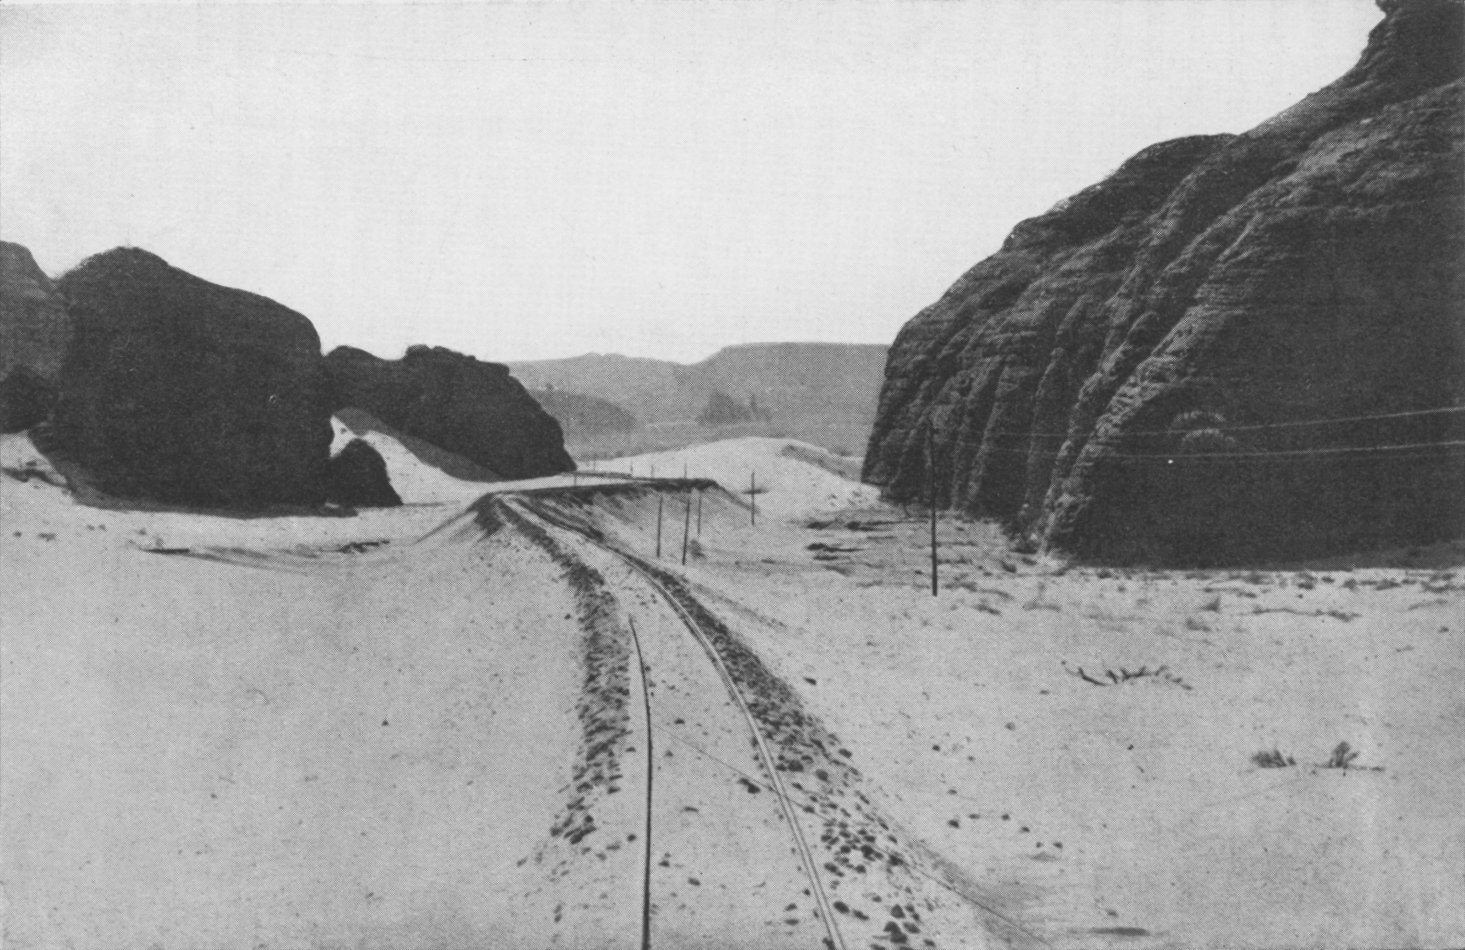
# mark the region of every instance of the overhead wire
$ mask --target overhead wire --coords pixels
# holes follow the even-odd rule
[[[1374,414],[1295,420],[1279,422],[1236,425],[1206,425],[1203,429],[1225,432],[1255,431],[1271,429],[1313,427],[1353,422],[1383,420],[1455,413],[1465,413],[1465,405]],[[1018,430],[999,430],[984,434],[988,436],[1008,436],[1038,438],[1070,438],[1072,433]],[[1178,433],[1175,428],[1126,430],[1126,435],[1172,435]]]
[[[1465,440],[1448,440],[1446,441],[1391,444],[1372,446],[1350,446],[1264,451],[1232,452],[1157,452],[1145,454],[1129,453],[1105,454],[1105,458],[1128,460],[1252,458],[1256,459],[1289,458],[1317,455],[1341,455],[1363,453],[1380,453],[1411,451],[1419,453],[1419,457],[1429,457],[1434,454],[1425,450],[1440,448],[1458,449],[1465,448]],[[1057,458],[1063,453],[1004,447],[982,447],[978,453],[997,453],[1045,458]]]

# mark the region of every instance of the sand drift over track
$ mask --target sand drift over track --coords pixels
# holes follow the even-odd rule
[[[849,750],[804,709],[795,690],[766,666],[728,624],[700,601],[685,577],[625,550],[612,536],[655,492],[639,484],[487,497],[474,506],[483,530],[520,532],[551,556],[581,603],[584,749],[563,821],[553,829],[576,858],[596,856],[603,840],[639,846],[645,863],[639,900],[647,910],[642,946],[712,947],[982,946],[990,933],[1010,943],[1037,943],[962,876],[880,814]],[[707,496],[720,517],[737,512],[737,502],[717,489]],[[637,798],[646,810],[638,823],[626,806]],[[604,810],[612,800],[622,826],[611,826]],[[641,752],[655,748],[648,772]]]
[[[749,527],[749,506],[708,479],[585,478],[502,485],[465,509],[426,503],[339,519],[219,519],[173,513],[104,511],[77,505],[37,459],[15,457],[6,469],[4,699],[4,825],[7,946],[293,947],[516,946],[570,948],[984,947],[1013,905],[999,907],[888,817],[880,791],[854,768],[855,753],[808,711],[785,675],[750,647],[755,615],[703,586],[702,575],[777,525]],[[668,527],[662,562],[647,536],[661,507]],[[690,528],[702,514],[702,538],[688,537],[688,567],[669,568]],[[66,587],[65,612],[56,611],[58,584],[77,575],[90,582]]]

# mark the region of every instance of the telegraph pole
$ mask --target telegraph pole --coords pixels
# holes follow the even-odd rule
[[[664,495],[658,491],[658,507],[657,518],[656,541],[656,559],[661,558],[662,538],[662,527],[663,515]]]
[[[935,464],[934,421],[928,429],[928,498],[930,506],[930,547],[931,569],[931,590],[933,597],[938,596],[937,514]]]
[[[690,533],[692,502],[690,488],[685,496],[684,536],[683,540],[681,560],[681,564],[685,566],[687,559],[688,548]]]

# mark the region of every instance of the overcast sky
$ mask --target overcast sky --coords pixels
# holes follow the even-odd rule
[[[28,246],[51,275],[117,244],[140,246],[205,279],[262,293],[310,316],[328,348],[345,342],[393,357],[411,342],[430,342],[498,360],[558,357],[599,350],[693,362],[728,344],[780,339],[889,343],[901,325],[999,244],[1013,225],[1098,179],[1145,145],[1180,135],[1246,130],[1349,68],[1381,14],[1370,0],[986,0],[980,3],[870,2],[818,3],[16,6],[0,5],[0,235]]]

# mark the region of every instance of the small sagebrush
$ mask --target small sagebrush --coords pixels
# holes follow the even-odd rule
[[[1359,755],[1358,751],[1352,749],[1348,742],[1342,741],[1334,748],[1328,761],[1324,766],[1328,768],[1347,769]]]
[[[1283,768],[1297,765],[1293,757],[1282,754],[1278,748],[1273,749],[1260,751],[1252,755],[1251,762],[1261,768]]]

